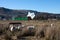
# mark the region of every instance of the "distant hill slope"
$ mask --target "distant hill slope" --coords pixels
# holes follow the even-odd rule
[[[7,18],[7,19],[12,17],[12,16],[25,17],[27,17],[25,16],[29,13],[27,12],[34,12],[36,16],[35,17],[34,19],[38,20],[43,19],[50,19],[48,18],[53,19],[60,19],[60,14],[56,14],[43,12],[40,12],[32,10],[15,10],[2,7],[0,7],[0,16],[8,17]]]

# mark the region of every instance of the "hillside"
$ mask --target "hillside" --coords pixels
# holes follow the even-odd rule
[[[32,10],[15,10],[2,7],[0,7],[0,17],[5,18],[8,20],[13,17],[26,17],[29,11],[30,12],[34,12],[35,14],[35,18],[33,19],[37,20],[41,20],[42,18],[42,20],[46,19],[44,20],[51,19],[60,19],[60,14],[56,14],[43,12],[40,12]]]

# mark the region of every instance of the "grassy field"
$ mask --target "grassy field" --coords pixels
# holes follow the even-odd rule
[[[0,21],[0,40],[60,40],[60,21],[59,20],[55,20],[53,21],[53,20],[50,20],[48,21],[48,20],[44,20],[44,21],[36,21],[34,20],[32,21],[31,19],[30,21]],[[11,31],[7,30],[7,26],[8,27],[10,22],[21,22],[23,25],[28,26],[28,25],[32,25],[35,26],[35,32],[34,32],[34,36],[30,36],[30,35],[29,36],[24,36],[25,34],[24,33],[27,33],[27,35],[28,35],[28,32],[27,31],[24,31],[24,30],[21,32],[20,31],[11,32]],[[54,24],[51,26],[51,24]],[[21,35],[23,35],[21,36]],[[21,38],[19,39],[19,38]],[[23,36],[23,37],[22,37]]]

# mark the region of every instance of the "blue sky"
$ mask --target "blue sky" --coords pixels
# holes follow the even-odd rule
[[[56,13],[60,13],[60,0],[0,0],[0,7],[3,7],[11,9],[19,9],[17,10],[21,9],[32,10],[34,10],[38,11],[43,12]]]

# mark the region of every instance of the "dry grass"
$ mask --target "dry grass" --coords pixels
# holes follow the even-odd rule
[[[15,32],[11,32],[7,29],[9,22],[21,22],[22,24],[27,26],[28,25],[34,25],[35,27],[35,35],[33,36],[25,36],[27,37],[23,36],[23,39],[28,40],[60,40],[60,21],[56,20],[58,21],[45,21],[47,20],[43,21],[34,21],[36,20],[32,21],[33,20],[29,21],[0,21],[0,40],[10,40],[8,39],[12,40],[13,39],[14,40],[14,38],[17,40],[19,39],[17,38],[21,38],[21,35],[25,35],[23,34],[28,33],[25,29],[21,32],[19,31]],[[53,24],[52,28],[51,25],[49,24],[53,23]]]

